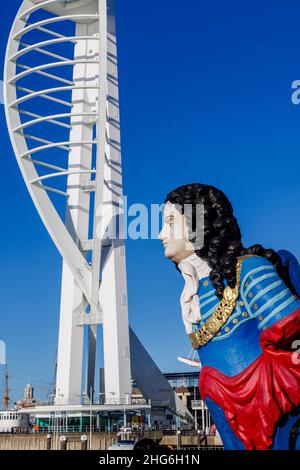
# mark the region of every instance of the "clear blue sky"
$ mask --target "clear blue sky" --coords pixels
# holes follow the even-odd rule
[[[287,248],[300,257],[299,179],[300,161],[300,107],[291,103],[291,83],[300,77],[300,32],[299,23],[300,5],[297,1],[277,2],[264,0],[216,2],[167,0],[162,1],[117,0],[121,116],[124,170],[124,191],[130,203],[142,202],[148,205],[162,202],[167,192],[179,185],[194,182],[210,183],[223,189],[231,199],[242,228],[246,245],[258,242],[276,249]],[[60,290],[61,259],[37,214],[25,187],[12,151],[5,124],[3,106],[0,106],[1,145],[1,263],[0,267],[1,309],[0,338],[7,342],[12,398],[17,399],[29,376],[38,393],[44,395],[52,374],[57,339]],[[171,264],[165,260],[160,242],[153,241],[127,241],[127,256],[130,323],[162,371],[186,370],[177,360],[177,356],[188,354],[189,346],[181,319],[179,300],[183,280]],[[3,4],[0,25],[0,62],[3,66],[6,42],[12,21],[21,2],[12,0]]]

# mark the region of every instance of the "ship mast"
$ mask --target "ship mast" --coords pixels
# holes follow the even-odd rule
[[[8,411],[9,405],[9,401],[10,401],[9,397],[8,380],[8,371],[6,367],[5,378],[5,393],[3,401],[3,403],[5,411]]]

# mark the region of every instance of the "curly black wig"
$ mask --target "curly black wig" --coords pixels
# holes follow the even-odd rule
[[[238,256],[250,254],[264,257],[274,265],[279,275],[289,288],[294,291],[289,278],[287,270],[282,264],[280,256],[272,249],[265,249],[259,243],[246,249],[242,243],[242,238],[240,228],[236,218],[234,215],[232,206],[229,200],[223,192],[213,186],[196,183],[182,186],[170,192],[167,196],[165,201],[176,205],[179,210],[185,215],[190,232],[190,241],[195,242],[196,218],[196,205],[201,203],[204,207],[204,243],[201,249],[195,248],[195,252],[199,257],[207,262],[211,269],[210,278],[216,291],[214,292],[218,298],[222,299],[225,286],[224,281],[225,279],[229,286],[233,288],[236,283],[236,265]],[[187,205],[193,209],[185,212],[183,207]],[[195,234],[191,235],[191,231]]]

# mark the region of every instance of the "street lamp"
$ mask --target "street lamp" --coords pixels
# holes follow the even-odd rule
[[[56,432],[54,432],[55,449],[58,450],[58,445],[59,427],[58,417],[59,413],[59,399],[65,396],[64,395],[64,394],[59,393],[61,389],[57,389],[56,400],[56,413],[55,411],[56,419],[56,424],[55,429],[56,427]]]
[[[205,434],[205,411],[204,406],[204,402],[202,399],[202,430]]]
[[[85,396],[84,404],[86,404],[86,399],[89,399],[89,412],[90,430],[89,435],[90,433],[90,439],[89,450],[92,450],[92,411],[93,393],[93,389],[91,385],[90,390],[90,397],[85,391],[83,394],[84,398]]]
[[[198,420],[197,413],[197,409],[196,406],[194,411],[195,413],[194,421],[195,425],[195,431],[197,431],[198,427]],[[194,386],[194,403],[196,400],[196,386]]]
[[[123,402],[124,407],[123,416],[124,423],[124,427],[125,429],[127,424],[126,407],[127,402],[126,404],[127,401],[129,405],[130,404],[129,402],[129,398],[131,394],[130,392],[126,392],[125,394],[124,403]]]
[[[177,430],[177,450],[180,450],[181,448],[181,430]]]
[[[90,404],[90,445],[89,447],[91,451],[92,449],[92,417],[93,419],[92,411],[93,393],[93,388],[91,385],[90,390],[89,402]]]
[[[123,418],[124,426],[124,430],[125,432],[127,422],[126,409],[126,397],[125,397],[123,405],[124,405]]]

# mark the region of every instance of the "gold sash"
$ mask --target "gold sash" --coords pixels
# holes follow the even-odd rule
[[[236,305],[239,295],[242,261],[245,257],[249,257],[248,255],[238,258],[236,266],[236,284],[234,288],[227,286],[224,291],[222,299],[217,306],[215,311],[204,324],[202,327],[195,332],[189,334],[189,336],[193,349],[198,349],[206,345],[210,340],[216,336],[229,319]]]

